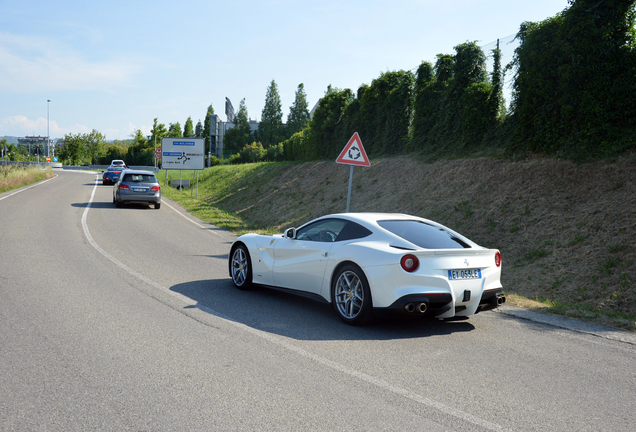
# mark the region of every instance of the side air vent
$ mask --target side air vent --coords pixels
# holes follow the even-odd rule
[[[415,251],[417,249],[402,246],[392,245],[392,244],[388,246],[401,250],[411,251]]]

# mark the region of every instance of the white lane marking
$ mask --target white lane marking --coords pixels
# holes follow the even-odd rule
[[[58,177],[57,173],[55,176],[32,185],[16,191],[10,194],[3,197],[0,197],[0,201],[1,201],[12,196],[38,186],[45,183]]]
[[[102,249],[94,240],[89,231],[86,221],[87,215],[92,203],[98,184],[98,179],[96,178],[94,188],[89,201],[82,216],[81,222],[84,233],[89,242],[100,254],[131,275],[159,290],[181,300],[188,306],[195,306],[205,312],[223,319],[228,323],[237,328],[275,344],[308,359],[312,360],[324,366],[358,379],[395,394],[409,399],[422,405],[436,409],[446,414],[481,427],[487,430],[498,431],[506,430],[501,426],[448,406],[380,379],[348,367],[305,350],[288,342],[282,338],[248,326],[212,309],[202,305],[190,298],[166,288],[151,280],[122,263]]]
[[[174,207],[170,205],[166,202],[162,203],[166,205],[169,207],[173,210],[178,214],[180,215],[190,222],[203,229],[217,236],[221,236],[219,234],[212,230],[210,228],[200,224],[197,222],[189,218]]]

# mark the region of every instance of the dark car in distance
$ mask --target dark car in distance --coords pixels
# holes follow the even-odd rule
[[[120,176],[113,189],[113,203],[115,203],[116,207],[120,207],[124,204],[134,203],[149,204],[153,204],[155,209],[159,209],[161,204],[161,188],[154,173],[150,171],[134,170],[125,170]]]
[[[111,166],[103,172],[103,185],[114,184],[118,179],[122,171],[126,170],[126,167],[118,166]]]

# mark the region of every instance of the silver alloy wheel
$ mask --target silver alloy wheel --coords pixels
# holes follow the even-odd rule
[[[237,247],[234,252],[232,258],[232,279],[236,286],[240,287],[244,285],[246,281],[248,265],[247,256],[245,252],[242,247]]]
[[[356,273],[352,271],[344,271],[339,277],[336,283],[335,290],[335,298],[337,310],[344,318],[353,319],[357,317],[363,307],[364,301],[364,288],[360,279]]]

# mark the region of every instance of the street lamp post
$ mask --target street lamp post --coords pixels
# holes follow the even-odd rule
[[[49,108],[51,100],[47,100],[47,157],[51,156],[50,155],[49,153],[50,141],[49,122]]]

